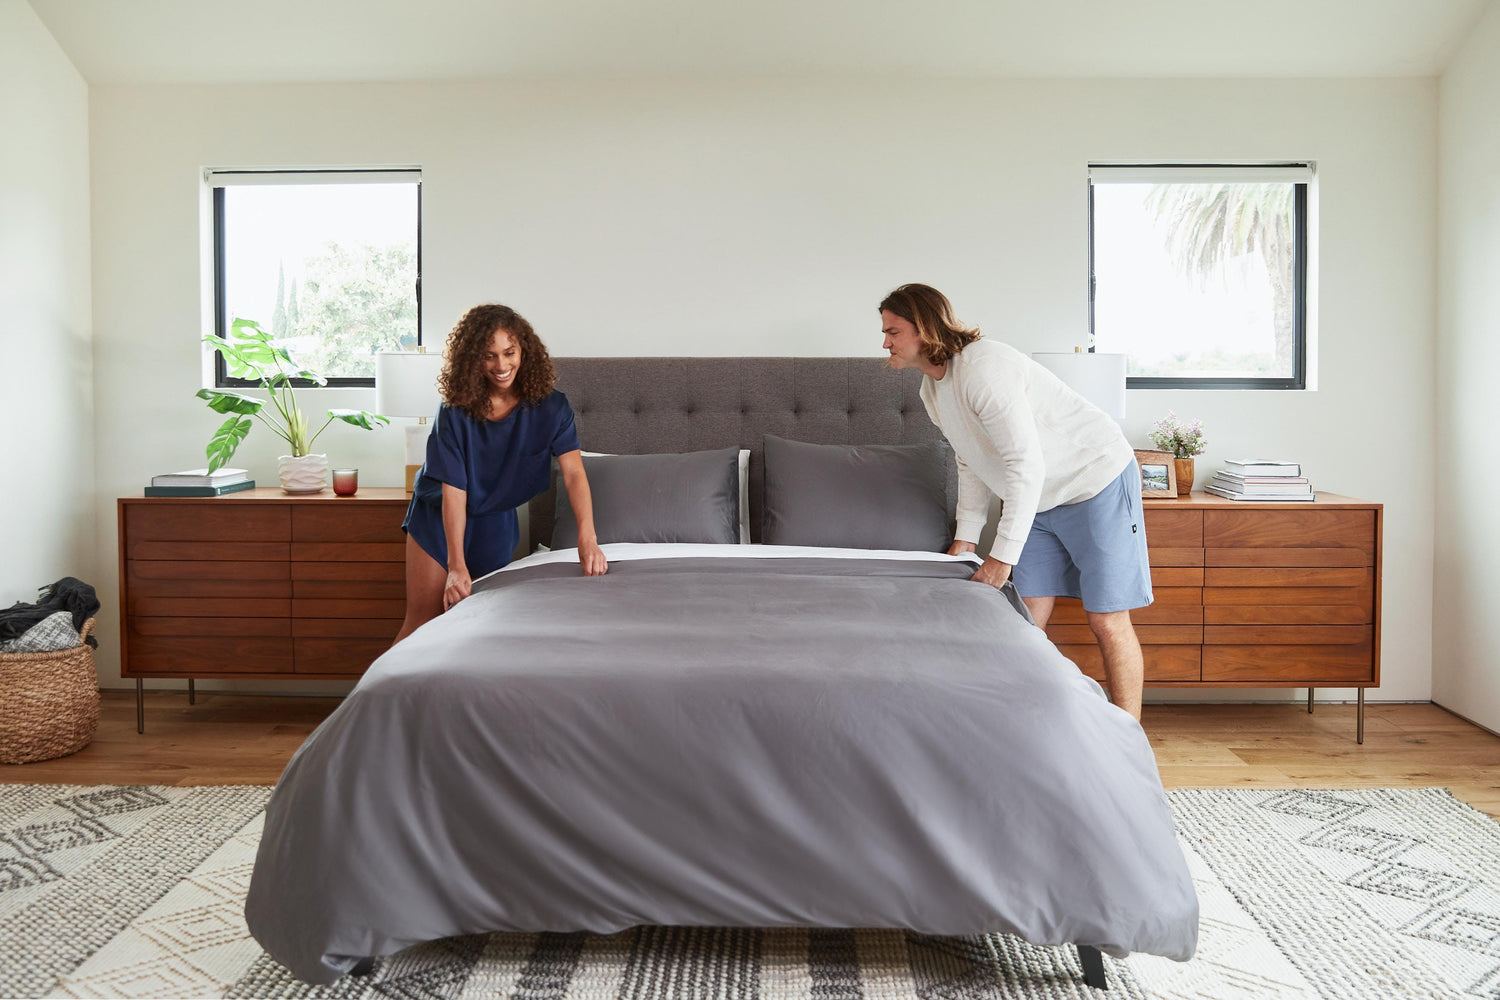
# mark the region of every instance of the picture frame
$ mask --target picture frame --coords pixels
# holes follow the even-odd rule
[[[1174,455],[1170,452],[1138,449],[1134,453],[1142,481],[1142,498],[1157,497],[1175,498],[1177,494],[1177,486]]]

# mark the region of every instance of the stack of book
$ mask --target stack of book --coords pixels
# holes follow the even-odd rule
[[[205,468],[169,474],[154,476],[150,486],[145,488],[144,495],[148,497],[210,497],[252,489],[256,485],[246,470],[223,468],[211,473]]]
[[[1204,488],[1209,493],[1235,501],[1314,501],[1315,495],[1308,479],[1302,475],[1299,464],[1289,461],[1248,460],[1227,460]]]

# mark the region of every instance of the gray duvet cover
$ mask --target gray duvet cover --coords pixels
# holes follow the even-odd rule
[[[329,983],[361,959],[445,936],[492,931],[616,931],[636,925],[894,927],[941,935],[1008,931],[1040,944],[1085,943],[1118,955],[1137,950],[1187,960],[1197,943],[1197,903],[1145,734],[1031,624],[1014,597],[969,581],[969,562],[888,560],[847,554],[800,558],[715,557],[614,560],[606,577],[582,579],[575,560],[508,570],[479,583],[473,595],[378,659],[344,703],[299,749],[273,794],[245,909],[250,930],[267,951],[305,981]]]

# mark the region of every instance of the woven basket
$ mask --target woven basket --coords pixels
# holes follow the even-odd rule
[[[73,754],[88,745],[96,735],[100,714],[100,700],[92,648],[83,641],[91,632],[96,621],[90,617],[82,627],[79,645],[68,649],[37,653],[0,653],[0,763],[13,764],[40,761]]]

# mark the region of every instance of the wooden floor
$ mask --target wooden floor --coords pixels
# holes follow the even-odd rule
[[[1353,705],[1321,705],[1310,716],[1303,705],[1282,705],[1147,705],[1144,720],[1166,787],[1364,787],[1447,786],[1461,799],[1500,819],[1500,739],[1433,705],[1369,705],[1364,745],[1356,744]],[[100,730],[94,744],[72,757],[32,764],[0,766],[0,782],[91,784],[272,784],[302,741],[337,704],[339,699],[201,694],[191,707],[185,693],[147,693],[145,735],[136,734],[133,693],[105,692]]]

